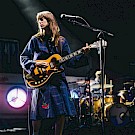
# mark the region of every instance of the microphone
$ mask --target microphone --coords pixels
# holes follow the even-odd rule
[[[75,18],[79,18],[79,16],[68,15],[66,14],[62,14],[61,13],[60,18],[64,19]]]

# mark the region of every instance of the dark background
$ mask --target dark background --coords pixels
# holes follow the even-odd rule
[[[19,122],[16,113],[20,113],[13,108],[9,112],[8,110],[8,106],[4,105],[6,99],[6,95],[8,91],[12,85],[19,85],[18,82],[21,82],[22,85],[25,85],[22,78],[22,69],[19,63],[19,56],[23,49],[27,43],[31,36],[37,32],[37,26],[35,17],[37,12],[45,10],[51,11],[55,16],[58,22],[61,29],[61,33],[67,38],[72,52],[84,46],[86,42],[91,43],[98,40],[97,37],[99,33],[83,27],[76,25],[74,25],[66,20],[60,18],[60,15],[63,14],[73,15],[83,17],[91,26],[114,34],[113,38],[112,36],[105,35],[105,39],[107,42],[105,57],[105,73],[107,76],[108,81],[112,80],[114,87],[112,88],[115,96],[119,90],[123,90],[124,82],[132,81],[135,82],[135,44],[134,40],[135,20],[135,0],[3,0],[0,5],[0,88],[0,94],[2,98],[0,98],[1,108],[1,112],[2,114],[3,110],[8,112],[6,120],[5,120],[1,114],[0,124],[0,129],[7,128],[18,127],[27,127],[27,118],[22,120],[26,115],[19,114],[21,120]],[[92,49],[88,55],[89,65],[75,69],[66,68],[66,75],[71,77],[71,81],[75,77],[84,77],[88,75],[91,77],[93,77],[96,71],[100,69],[100,62],[99,55],[96,49]],[[134,130],[129,131],[125,128],[120,128],[119,134],[128,134],[134,134]],[[69,86],[71,86],[71,90],[75,88],[81,90],[77,83],[71,83]],[[114,132],[115,128],[112,126],[112,131],[108,129],[109,133],[115,134]],[[16,116],[15,119],[7,120],[11,116]],[[29,103],[21,109],[25,109],[27,115],[27,106]],[[6,73],[13,73],[10,77]],[[94,132],[99,130],[95,126]],[[3,76],[1,73],[5,73]]]
[[[113,37],[105,35],[105,40],[107,41],[107,45],[105,59],[105,71],[110,79],[120,80],[121,78],[125,80],[128,78],[134,79],[135,75],[135,57],[134,30],[135,19],[134,15],[135,11],[135,2],[132,0],[78,0],[56,0],[58,1],[50,0],[45,0],[21,1],[19,4],[19,0],[4,0],[0,5],[0,15],[1,19],[0,24],[0,39],[7,41],[8,40],[13,40],[19,44],[15,51],[10,52],[13,48],[9,48],[9,50],[10,54],[6,52],[0,54],[2,55],[1,62],[1,72],[23,73],[19,64],[19,56],[28,41],[31,36],[37,32],[37,27],[35,18],[36,14],[36,11],[48,10],[54,13],[59,23],[60,27],[64,27],[64,33],[63,30],[61,34],[68,33],[69,37],[69,41],[75,39],[81,43],[79,44],[70,44],[72,51],[76,50],[84,46],[86,42],[91,43],[98,40],[97,38],[98,32],[93,32],[92,30],[76,25],[74,25],[66,20],[60,18],[60,15],[64,13],[71,15],[75,15],[83,17],[92,27],[104,30],[113,34]],[[92,74],[99,69],[99,56],[96,50],[92,49],[90,55],[90,65],[86,67],[75,70],[71,69],[66,69],[67,75],[81,76],[85,76],[89,71],[89,66],[91,74]],[[5,51],[5,48],[1,46],[1,51]],[[38,9],[34,8],[38,6]],[[33,5],[37,2],[38,4]]]

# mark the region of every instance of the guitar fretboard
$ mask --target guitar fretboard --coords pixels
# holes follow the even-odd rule
[[[83,53],[82,49],[80,49],[72,53],[70,53],[70,54],[63,57],[59,60],[59,63],[62,63],[80,54]]]

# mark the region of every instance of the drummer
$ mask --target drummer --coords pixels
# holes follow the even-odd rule
[[[102,84],[101,83],[101,71],[96,71],[95,75],[95,79],[94,80],[90,80],[90,78],[88,77],[85,78],[85,82],[86,86],[85,87],[85,92],[88,93],[89,93],[89,89],[91,93],[92,92],[96,94],[96,93],[101,94],[101,92],[102,92],[100,87],[98,88],[93,88],[92,86],[96,84]],[[100,86],[101,85],[99,85],[99,86]]]
[[[99,83],[100,85],[101,81],[101,71],[96,71],[95,76],[95,83]]]
[[[101,71],[96,71],[95,75],[95,79],[94,80],[90,80],[90,78],[88,77],[85,78],[85,83],[86,85],[84,89],[85,93],[85,95],[89,95],[89,90],[91,94],[94,99],[97,99],[101,98],[102,93],[101,84]],[[104,95],[107,99],[111,98],[111,101],[113,97],[112,96],[112,90],[110,88],[114,85],[109,84],[105,84]]]
[[[101,71],[96,71],[95,76],[95,84],[101,84]],[[104,95],[112,95],[112,91],[110,89],[113,85],[109,84],[108,87],[109,89],[107,89],[107,85],[104,90]],[[101,89],[100,88],[100,90],[101,90]]]
[[[88,94],[90,89],[90,93],[91,91],[92,93],[94,89],[91,88],[91,86],[95,84],[100,84],[101,82],[101,71],[97,71],[95,74],[95,79],[94,80],[90,80],[90,77],[86,76],[88,77],[85,77],[85,83],[86,85],[84,89],[86,95],[87,92]]]

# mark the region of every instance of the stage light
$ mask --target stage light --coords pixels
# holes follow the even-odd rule
[[[24,89],[20,87],[13,87],[8,91],[7,96],[7,101],[10,106],[14,108],[20,108],[24,106],[26,102],[27,98],[27,95]]]

